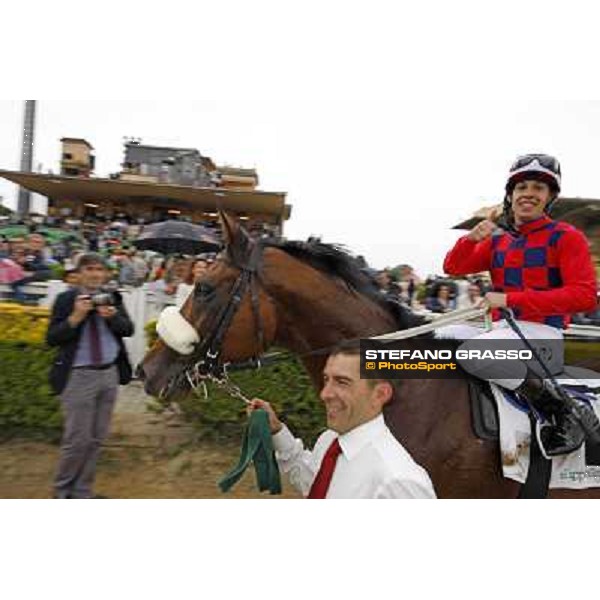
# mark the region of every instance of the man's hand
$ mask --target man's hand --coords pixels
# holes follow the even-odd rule
[[[87,316],[93,308],[93,305],[89,295],[81,295],[76,298],[72,312],[68,319],[69,324],[73,327],[77,327]]]
[[[472,241],[479,242],[484,240],[491,236],[493,232],[497,229],[497,225],[491,221],[486,219],[476,225],[470,232],[467,237]]]
[[[103,318],[107,319],[111,318],[116,315],[117,311],[117,309],[113,306],[107,305],[109,306],[101,306],[97,307],[97,314]]]
[[[253,398],[251,402],[247,409],[248,414],[257,409],[263,409],[267,412],[268,416],[271,433],[274,435],[280,431],[283,426],[282,422],[278,419],[277,415],[271,405],[267,402],[263,400],[258,398]]]
[[[507,308],[507,295],[502,293],[494,292],[488,292],[484,297],[481,302],[482,305],[488,307],[492,309],[497,308]]]

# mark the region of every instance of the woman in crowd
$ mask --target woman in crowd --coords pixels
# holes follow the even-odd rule
[[[177,293],[176,305],[181,306],[185,301],[193,289],[195,285],[205,274],[208,270],[212,261],[209,257],[201,256],[194,260],[191,266],[188,276],[185,281],[178,286]]]
[[[452,296],[450,286],[443,283],[438,285],[431,296],[426,300],[426,307],[431,311],[435,313],[445,313],[456,309],[456,301]]]

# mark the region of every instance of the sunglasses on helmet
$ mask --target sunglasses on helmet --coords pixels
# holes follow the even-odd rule
[[[518,157],[511,167],[511,172],[526,167],[535,161],[537,161],[540,166],[560,176],[561,172],[560,165],[557,159],[549,155],[543,154],[529,154]]]

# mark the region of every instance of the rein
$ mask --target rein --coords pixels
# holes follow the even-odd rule
[[[373,340],[394,340],[405,339],[428,333],[442,326],[459,323],[465,321],[472,320],[481,317],[487,317],[489,313],[489,308],[468,308],[453,311],[452,313],[443,315],[429,323],[424,325],[367,338]]]

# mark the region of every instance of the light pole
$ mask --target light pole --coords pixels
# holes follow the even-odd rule
[[[35,118],[36,100],[26,100],[25,104],[21,158],[20,168],[21,172],[32,172],[32,167],[34,140]],[[29,214],[31,201],[31,192],[23,187],[19,187],[17,214],[21,218],[25,217]]]

